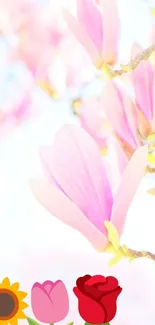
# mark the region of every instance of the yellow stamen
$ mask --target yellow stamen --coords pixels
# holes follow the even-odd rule
[[[80,107],[81,109],[82,101],[80,97],[78,98],[76,98],[76,99],[72,101],[72,107],[75,115],[78,115],[79,113]]]
[[[48,82],[44,81],[42,82],[38,82],[36,83],[37,85],[38,86],[44,90],[51,98],[55,100],[59,99],[58,93],[57,93],[56,89],[53,88]]]
[[[104,147],[100,149],[100,152],[102,156],[107,156],[108,154],[108,146],[105,145]]]
[[[115,75],[115,74],[108,64],[104,63],[101,63],[100,67],[98,68],[106,74],[104,75],[110,79],[111,79],[116,76]]]

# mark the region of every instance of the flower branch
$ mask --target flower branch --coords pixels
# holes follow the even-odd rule
[[[105,223],[104,223],[107,230],[107,236],[109,241],[105,249],[104,248],[104,252],[112,253],[113,255],[113,257],[109,264],[109,266],[112,266],[119,262],[122,258],[128,258],[131,263],[134,259],[140,258],[144,258],[145,257],[154,261],[155,261],[155,255],[149,252],[143,250],[141,251],[137,251],[129,248],[125,245],[120,246],[120,241],[119,236],[117,230],[114,225],[110,222],[109,221],[105,221]]]
[[[126,65],[120,65],[120,69],[116,69],[116,70],[110,67],[110,65],[103,63],[99,66],[99,70],[103,71],[106,77],[110,78],[111,79],[122,75],[135,70],[140,63],[149,59],[151,55],[155,52],[155,44],[153,44],[147,48],[140,53]],[[82,101],[81,99],[81,95],[77,98],[76,98],[72,101],[72,105],[73,113],[78,116],[79,116],[78,111],[79,113],[79,109],[81,106]],[[91,82],[87,83],[82,87],[81,92],[82,93],[89,84],[93,81],[101,78],[101,76],[97,75]]]
[[[147,48],[140,53],[126,65],[121,65],[120,67],[122,68],[119,70],[113,70],[113,76],[116,76],[124,74],[131,71],[135,70],[138,65],[143,61],[148,60],[155,50],[155,44],[153,44]]]

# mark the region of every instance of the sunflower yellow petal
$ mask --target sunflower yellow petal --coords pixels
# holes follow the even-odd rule
[[[8,325],[8,319],[7,321],[1,320],[0,321],[0,325]]]
[[[13,317],[13,318],[9,320],[9,324],[12,325],[18,325],[18,319],[15,317]]]
[[[4,278],[2,282],[2,286],[5,288],[9,288],[10,286],[10,281],[8,277],[7,277],[5,278]]]
[[[21,310],[27,308],[28,306],[28,304],[26,302],[22,301],[20,301],[19,306],[20,311]]]
[[[14,293],[14,291],[18,291],[19,287],[19,282],[17,282],[13,283],[10,287],[10,291],[11,289]]]
[[[19,300],[20,300],[24,299],[27,295],[27,293],[22,291],[18,291],[17,295]]]
[[[16,316],[16,318],[21,319],[25,319],[26,317],[25,313],[23,311],[19,310]]]

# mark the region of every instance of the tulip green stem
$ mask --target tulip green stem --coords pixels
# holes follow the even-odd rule
[[[38,322],[33,319],[29,317],[26,317],[27,321],[28,321],[29,325],[40,325]]]

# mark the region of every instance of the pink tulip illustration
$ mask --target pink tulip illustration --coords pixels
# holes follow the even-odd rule
[[[105,225],[105,221],[110,221],[115,227],[120,237],[122,232],[126,215],[131,202],[142,178],[145,170],[147,158],[147,146],[142,147],[137,150],[128,164],[120,180],[118,188],[114,197],[112,191],[109,180],[110,172],[108,176],[105,168],[104,161],[101,156],[96,143],[92,137],[83,129],[79,126],[73,125],[64,125],[57,134],[52,147],[44,148],[41,149],[41,156],[45,170],[47,174],[47,181],[37,179],[31,180],[31,188],[36,198],[44,205],[46,209],[63,222],[76,229],[82,233],[92,244],[98,251],[103,251],[108,243],[107,232]]]
[[[64,284],[61,280],[56,281],[55,283],[51,281],[47,280],[42,284],[36,282],[33,286],[31,292],[31,303],[33,312],[36,318],[40,321],[44,323],[54,323],[58,322],[62,320],[67,316],[69,309],[69,301],[68,294],[66,288]]]
[[[73,17],[70,13],[65,11],[64,15],[67,22],[70,30],[74,35],[77,39],[83,46],[89,55],[96,67],[100,68],[103,63],[115,64],[117,59],[118,46],[119,32],[119,22],[117,6],[115,0],[102,1],[88,0],[77,0],[77,19]]]

